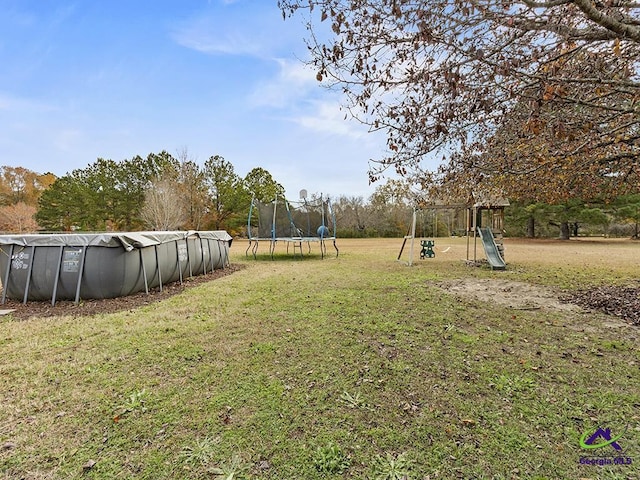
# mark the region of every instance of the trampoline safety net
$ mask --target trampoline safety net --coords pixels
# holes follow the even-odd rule
[[[251,205],[247,225],[247,234],[251,242],[268,241],[274,243],[278,241],[291,242],[313,242],[329,240],[333,240],[335,245],[336,219],[329,199],[321,197],[293,202],[281,197],[276,197],[273,201],[265,203],[253,198]]]

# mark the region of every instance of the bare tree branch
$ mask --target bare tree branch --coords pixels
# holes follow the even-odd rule
[[[391,0],[280,0],[283,15],[306,14],[309,27],[308,48],[320,82],[343,92],[345,110],[373,131],[383,129],[387,134],[388,155],[370,161],[370,180],[379,180],[389,168],[425,186],[426,180],[444,188],[468,192],[474,189],[508,188],[512,195],[531,194],[532,185],[540,186],[540,197],[551,200],[578,193],[580,181],[585,185],[582,193],[594,193],[601,186],[609,192],[640,187],[637,174],[618,175],[614,172],[633,172],[640,146],[635,139],[640,128],[640,63],[639,4],[617,0],[595,3],[589,0],[523,0],[506,3],[500,0],[432,0],[428,3]],[[545,181],[554,187],[541,188]]]

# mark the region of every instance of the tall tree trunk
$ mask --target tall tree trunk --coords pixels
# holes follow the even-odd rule
[[[569,240],[570,238],[570,230],[568,221],[564,221],[560,223],[560,237],[558,237],[562,240]]]
[[[528,217],[527,222],[527,237],[530,238],[534,238],[535,236],[535,219],[533,215],[532,215]]]

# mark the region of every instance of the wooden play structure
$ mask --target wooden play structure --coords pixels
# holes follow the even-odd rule
[[[479,263],[477,251],[478,241],[482,244],[486,259],[492,270],[503,270],[507,267],[504,258],[504,244],[503,240],[504,224],[504,208],[510,205],[507,199],[489,199],[463,204],[432,204],[420,206],[414,209],[410,228],[403,241],[398,257],[399,261],[408,242],[409,246],[409,256],[408,265],[412,266],[414,254],[414,245],[417,233],[418,217],[428,211],[432,215],[431,224],[431,232],[427,232],[423,222],[422,234],[418,235],[420,239],[420,259],[427,259],[435,258],[437,252],[435,239],[438,237],[439,213],[445,211],[454,212],[451,216],[453,220],[450,225],[446,225],[446,235],[465,235],[467,240],[467,262],[475,264]],[[460,229],[460,222],[465,223]],[[453,223],[459,225],[454,228]]]

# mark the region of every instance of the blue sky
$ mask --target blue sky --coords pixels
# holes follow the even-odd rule
[[[384,137],[371,134],[354,121],[345,121],[339,93],[324,89],[315,79],[315,72],[305,67],[301,59],[306,59],[305,32],[301,17],[284,21],[275,0],[0,0],[0,165],[22,166],[40,173],[51,172],[59,176],[78,168],[84,168],[99,158],[121,160],[165,150],[175,156],[186,150],[190,158],[201,164],[212,155],[220,155],[232,163],[240,177],[256,166],[266,169],[286,188],[288,198],[297,199],[300,189],[331,195],[369,196],[375,189],[367,183],[368,159],[384,156]]]

